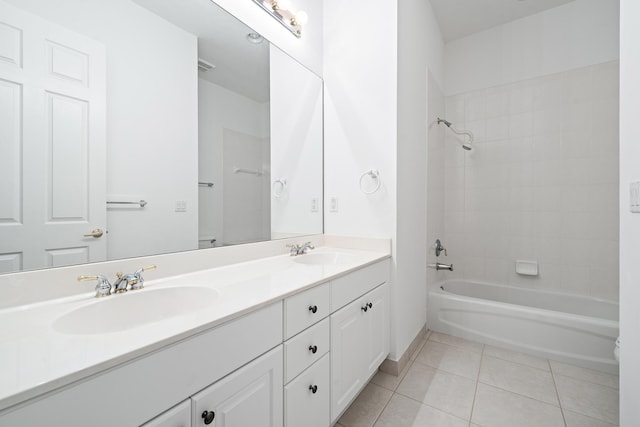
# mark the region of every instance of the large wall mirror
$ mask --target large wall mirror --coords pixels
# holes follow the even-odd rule
[[[0,0],[0,273],[4,273],[205,248],[322,233],[322,80],[209,0]]]

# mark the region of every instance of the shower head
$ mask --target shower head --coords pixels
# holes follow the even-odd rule
[[[472,133],[469,131],[459,131],[452,127],[452,123],[444,119],[437,117],[437,124],[443,123],[454,133],[458,135],[465,136],[469,138],[468,142],[464,142],[464,139],[460,144],[464,150],[471,151],[472,149],[471,143],[472,143],[474,138]]]

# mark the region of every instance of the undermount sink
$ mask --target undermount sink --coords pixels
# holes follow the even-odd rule
[[[192,287],[177,287],[131,291],[124,294],[117,294],[102,298],[66,313],[58,318],[53,323],[53,328],[59,332],[69,334],[83,334],[92,335],[119,332],[186,314],[192,313],[207,307],[217,299],[218,293],[212,288]]]
[[[354,256],[348,253],[336,252],[320,252],[318,253],[311,253],[295,256],[292,261],[302,264],[313,265],[336,265],[345,264],[354,261]]]

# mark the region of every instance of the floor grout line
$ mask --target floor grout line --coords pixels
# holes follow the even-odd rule
[[[484,355],[485,345],[483,345],[482,350],[480,362],[480,365],[478,369],[478,373],[477,375],[475,387],[470,416],[469,419],[469,424],[470,426],[473,418],[473,413],[475,406],[476,399],[480,382],[479,380],[484,358]]]
[[[565,418],[564,410],[560,397],[553,370],[551,363],[549,359],[547,359],[547,362],[551,371],[551,375],[554,386],[554,388],[560,409],[563,420],[565,427],[567,427],[566,416]]]

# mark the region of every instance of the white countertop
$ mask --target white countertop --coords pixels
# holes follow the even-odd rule
[[[145,280],[145,289],[96,300],[94,292],[53,300],[0,310],[0,364],[2,368],[0,378],[0,411],[14,405],[173,343],[309,288],[391,256],[388,252],[322,247],[311,253],[338,252],[349,254],[348,261],[340,264],[310,265],[300,263],[288,255],[276,256],[209,269],[156,280]],[[162,288],[183,286],[212,288],[219,296],[207,307],[182,315],[117,332],[92,335],[68,334],[56,331],[53,326],[54,321],[68,312],[90,304],[97,304],[112,298],[125,298],[136,293],[150,292]]]

